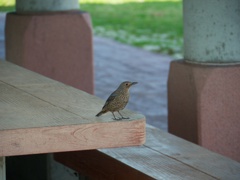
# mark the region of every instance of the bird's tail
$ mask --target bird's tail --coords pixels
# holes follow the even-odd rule
[[[98,117],[107,112],[107,111],[102,110],[102,111],[99,112],[96,116]]]

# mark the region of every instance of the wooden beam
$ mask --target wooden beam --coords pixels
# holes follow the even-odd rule
[[[86,151],[67,152],[65,153],[55,153],[54,156],[55,160],[74,170],[83,175],[90,178],[91,179],[117,180],[130,179],[132,180],[137,179],[139,180],[144,179],[148,180],[153,179],[153,178],[147,175],[142,172],[130,167],[126,164],[119,161],[109,156],[108,155],[96,150],[88,150]]]
[[[112,119],[111,113],[98,117],[94,117],[100,110],[104,102],[98,98],[82,91],[45,77],[10,63],[0,61],[0,139],[0,156],[6,156],[43,153],[81,150],[92,149],[140,145],[145,142],[145,118],[142,114],[137,114],[127,110],[123,111],[124,115],[129,116],[129,120],[116,121]]]
[[[107,149],[103,149],[91,151],[81,151],[70,153],[67,152],[63,153],[57,153],[54,155],[56,160],[73,169],[91,178],[96,179],[96,177],[102,177],[99,179],[127,179],[128,175],[132,179],[138,179],[142,180],[149,179],[199,179],[240,179],[240,163],[218,154],[210,151],[199,146],[158,129],[151,126],[147,126],[147,133],[146,142],[143,146],[137,147],[130,147]]]
[[[200,146],[178,137],[169,133],[167,133],[161,130],[147,124],[146,132],[147,131],[146,143],[144,145],[145,147],[153,149],[155,151],[170,157],[199,170],[203,172],[219,179],[240,179],[240,163],[236,161]]]

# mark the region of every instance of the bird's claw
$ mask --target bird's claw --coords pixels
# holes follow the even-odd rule
[[[112,118],[113,120],[117,120],[130,119],[129,117],[121,117],[117,118]]]
[[[111,118],[114,120],[122,120],[124,118]]]

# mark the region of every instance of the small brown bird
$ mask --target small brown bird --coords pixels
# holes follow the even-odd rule
[[[114,117],[113,119],[117,120],[126,119],[130,119],[127,117],[123,117],[119,111],[124,109],[128,102],[129,98],[129,89],[132,85],[137,84],[137,82],[133,82],[125,81],[126,82],[122,82],[116,90],[109,96],[104,105],[102,109],[96,116],[100,116],[105,113],[110,112],[112,113]],[[113,113],[117,111],[118,112],[121,117],[122,118],[117,119]]]

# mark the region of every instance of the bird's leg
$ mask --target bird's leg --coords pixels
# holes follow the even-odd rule
[[[122,116],[122,114],[118,111],[117,111],[120,115],[122,119],[129,119],[129,117],[126,117]]]
[[[112,115],[115,117],[112,119],[116,120],[120,120],[116,118],[113,112],[112,111]]]
[[[115,117],[112,119],[117,120],[113,112],[112,111],[112,115]]]

